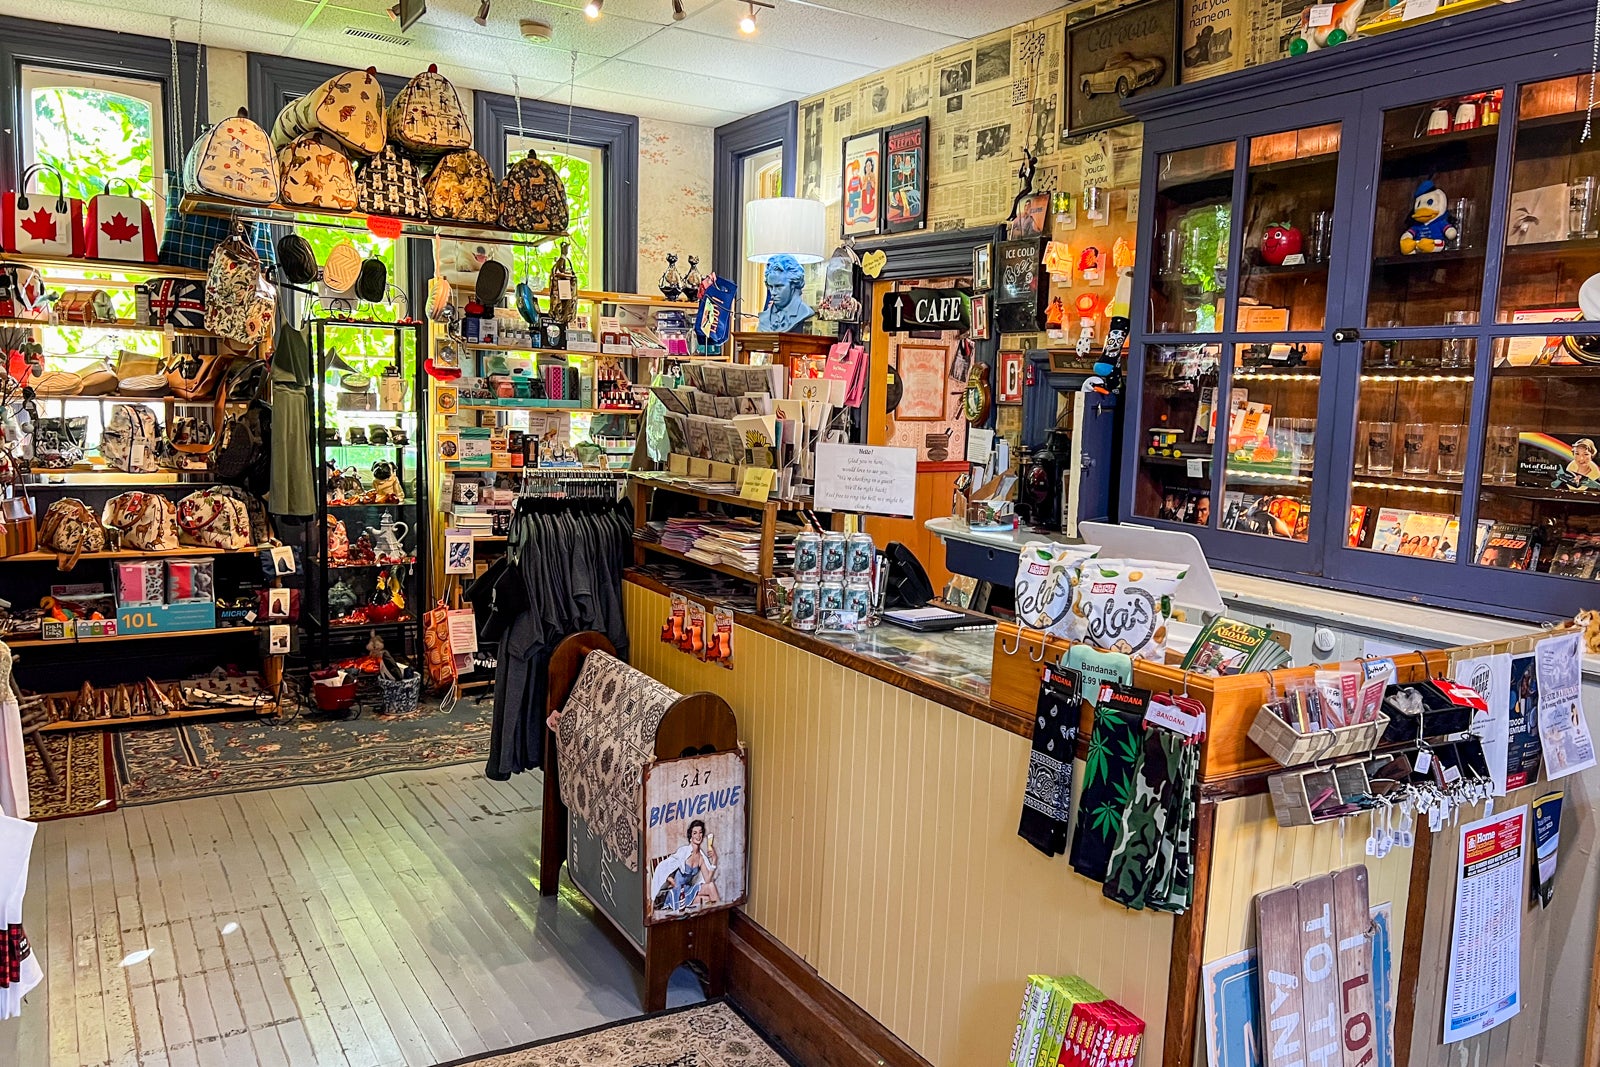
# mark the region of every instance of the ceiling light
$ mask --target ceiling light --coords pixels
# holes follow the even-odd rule
[[[492,0],[481,0],[477,14],[474,18],[474,22],[480,26],[486,26],[490,13]]]
[[[529,40],[538,41],[550,41],[553,36],[553,27],[549,24],[535,19],[521,19],[519,23],[519,29],[522,37]]]
[[[686,16],[682,0],[673,0],[672,4],[674,21],[682,21]]]
[[[600,17],[603,5],[603,0],[588,0],[584,8],[584,12],[587,17],[591,19],[596,19]]]
[[[741,32],[748,34],[752,34],[756,31],[755,10],[753,3],[748,8],[747,13],[740,19],[739,26]]]

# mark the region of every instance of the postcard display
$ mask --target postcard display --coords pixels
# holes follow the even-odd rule
[[[1278,64],[1220,96],[1216,81],[1127,102],[1146,122],[1140,248],[1149,248],[1136,284],[1121,518],[1192,530],[1213,560],[1260,572],[1310,576],[1341,586],[1532,619],[1566,616],[1592,604],[1600,569],[1600,435],[1590,413],[1600,408],[1600,337],[1561,322],[1600,322],[1600,142],[1582,143],[1591,25],[1577,12],[1541,7],[1523,17],[1472,13],[1425,33],[1368,41],[1342,64]]]

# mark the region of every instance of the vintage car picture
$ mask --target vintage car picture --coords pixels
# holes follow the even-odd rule
[[[1132,121],[1121,104],[1127,98],[1176,84],[1178,14],[1176,0],[1148,0],[1107,14],[1068,24],[1066,31],[1067,77],[1067,134],[1075,137]]]

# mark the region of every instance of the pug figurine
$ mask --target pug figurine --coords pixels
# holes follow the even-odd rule
[[[373,503],[402,503],[404,494],[402,485],[394,464],[386,460],[380,460],[373,463],[371,470],[375,480],[370,491]]]

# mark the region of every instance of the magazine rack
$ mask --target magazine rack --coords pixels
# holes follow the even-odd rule
[[[607,920],[629,950],[643,957],[646,981],[644,1008],[648,1013],[665,1009],[669,976],[683,963],[696,959],[706,970],[709,997],[724,995],[728,981],[730,908],[647,926],[632,921],[632,908],[621,904],[631,897],[642,911],[649,869],[645,861],[643,814],[640,829],[641,854],[637,873],[616,864],[600,872],[602,884],[619,871],[627,876],[607,885],[585,885],[571,847],[574,834],[582,832],[581,817],[571,814],[560,796],[560,771],[553,732],[547,728],[544,756],[544,799],[538,881],[540,896],[554,896],[559,890],[561,864],[567,863],[572,882]],[[738,749],[737,718],[725,700],[709,692],[680,696],[669,708],[656,729],[654,755],[659,760],[731,751]],[[613,645],[599,632],[585,631],[568,636],[554,650],[548,668],[547,715],[564,707],[589,653],[598,649],[614,655]]]

